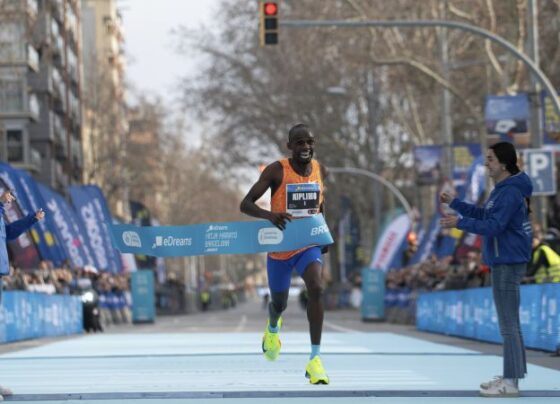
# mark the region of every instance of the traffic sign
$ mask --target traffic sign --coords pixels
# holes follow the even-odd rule
[[[533,195],[555,195],[557,191],[556,182],[556,168],[554,156],[554,152],[552,150],[540,149],[526,149],[524,152],[525,171],[531,179],[533,184]]]

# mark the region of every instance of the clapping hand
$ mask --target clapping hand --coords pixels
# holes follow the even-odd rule
[[[44,219],[45,215],[45,213],[41,207],[36,213],[35,216],[36,219],[40,221]]]
[[[440,202],[448,204],[452,202],[453,198],[450,194],[446,192],[442,192],[439,197]]]
[[[456,216],[447,215],[440,219],[440,224],[442,228],[453,228],[457,227],[457,222],[458,224],[459,218]]]

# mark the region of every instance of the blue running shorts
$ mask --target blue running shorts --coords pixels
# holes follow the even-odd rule
[[[306,269],[311,263],[316,262],[323,263],[321,256],[321,251],[320,247],[311,247],[301,252],[286,260],[278,260],[267,257],[267,264],[268,282],[271,292],[283,292],[288,290],[290,285],[293,268],[302,277]]]

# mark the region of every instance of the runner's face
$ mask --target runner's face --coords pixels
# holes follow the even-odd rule
[[[296,134],[293,138],[288,145],[289,148],[292,152],[292,157],[296,162],[305,164],[310,162],[313,159],[315,142],[313,135],[309,133],[303,133],[301,134]]]

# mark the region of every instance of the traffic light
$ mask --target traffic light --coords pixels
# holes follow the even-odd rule
[[[259,37],[261,46],[278,44],[278,6],[277,2],[261,1],[259,5],[259,13],[260,17],[259,28]]]

